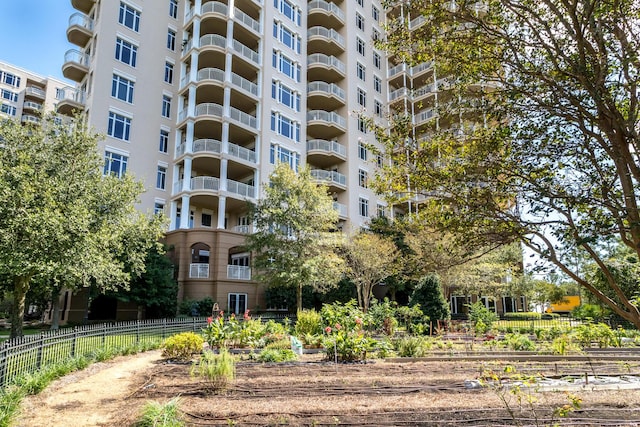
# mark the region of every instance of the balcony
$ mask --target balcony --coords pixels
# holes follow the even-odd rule
[[[221,15],[221,16],[226,18],[228,11],[228,7],[226,4],[219,2],[215,1],[213,2],[208,2],[202,5],[200,11],[200,15],[215,14]]]
[[[58,102],[56,111],[61,114],[68,115],[72,115],[76,112],[84,111],[86,99],[86,94],[84,91],[70,87],[66,87],[66,88],[59,90],[57,95]]]
[[[345,22],[345,14],[336,4],[322,0],[313,0],[308,3],[308,26],[323,25],[328,25],[335,28],[343,26]]]
[[[184,188],[184,180],[179,180],[174,183],[173,194],[177,194],[183,191],[218,192],[220,185],[220,179],[216,177],[208,176],[199,176],[189,179],[189,188]]]
[[[315,139],[307,141],[307,157],[309,162],[314,165],[322,167],[328,167],[334,164],[338,161],[346,161],[346,147],[335,141],[324,140],[320,139]]]
[[[230,118],[238,123],[242,127],[246,129],[247,125],[250,129],[258,130],[257,118],[250,114],[244,112],[234,107],[230,107]]]
[[[37,124],[41,122],[41,120],[39,117],[31,115],[23,115],[21,119],[21,122],[24,123],[30,123]]]
[[[247,266],[231,265],[227,265],[227,279],[244,280],[251,280],[251,268]]]
[[[250,225],[237,225],[239,226],[234,226],[232,230],[233,231],[237,233],[246,234],[250,234],[252,231],[252,226]]]
[[[259,67],[261,64],[261,57],[259,52],[255,51],[234,39],[233,42],[233,47],[234,51],[247,60],[252,63]]]
[[[261,35],[262,31],[261,27],[260,22],[254,19],[250,16],[245,13],[241,10],[235,6],[234,11],[234,20],[242,24],[257,35]]]
[[[31,101],[25,101],[23,105],[23,110],[26,111],[40,112],[44,106],[40,103],[39,103]]]
[[[88,14],[91,10],[96,1],[97,0],[71,0],[72,7],[77,10],[86,14]]]
[[[90,59],[88,54],[73,49],[66,52],[65,55],[62,70],[64,77],[77,82],[82,82],[89,71],[89,65]]]
[[[257,163],[256,162],[256,155],[255,151],[249,149],[229,142],[228,147],[228,152],[231,157],[253,164]]]
[[[255,198],[255,187],[251,185],[244,183],[231,180],[227,180],[227,191],[235,195],[241,196],[244,198]]]
[[[346,119],[335,112],[331,112],[322,110],[313,110],[308,112],[307,113],[307,133],[315,139],[323,139],[330,140],[342,134],[346,131]]]
[[[66,33],[69,42],[83,48],[87,45],[93,35],[93,29],[94,25],[93,20],[84,14],[79,12],[71,15],[69,19],[69,26]]]
[[[34,86],[27,86],[25,90],[25,97],[30,97],[37,98],[43,101],[46,97],[46,92],[44,89]]]
[[[316,53],[308,56],[307,66],[308,64],[307,76],[309,81],[325,81],[334,82],[344,78],[346,74],[346,69],[345,64],[334,56],[331,56],[320,53]]]
[[[414,116],[414,122],[415,126],[423,124],[431,120],[436,117],[435,110],[431,109],[427,109],[429,110],[425,110],[418,113]]]
[[[259,93],[259,88],[257,84],[237,74],[232,72],[232,84],[243,91],[247,92],[256,97],[258,97]]]
[[[318,182],[328,185],[330,191],[342,190],[346,190],[346,176],[336,171],[321,170],[315,169],[311,171],[311,177]]]
[[[210,48],[215,48],[213,49],[224,51],[226,47],[226,37],[216,34],[208,34],[203,36],[199,40],[199,46],[201,49]],[[189,50],[191,46],[190,40],[183,49],[183,53]]]
[[[334,110],[345,105],[346,99],[344,90],[334,83],[329,83],[322,81],[308,82],[307,91],[307,105],[310,109],[321,108],[325,108],[330,110]]]
[[[209,263],[191,263],[189,271],[189,278],[198,278],[200,279],[205,278],[209,278]]]
[[[348,218],[347,217],[347,206],[343,204],[334,201],[333,203],[333,207],[338,213],[339,218],[344,219]]]
[[[345,39],[338,32],[333,29],[326,28],[322,26],[314,26],[316,27],[309,28],[307,32],[308,42],[308,50],[314,52],[324,52],[333,55],[338,55],[345,51]]]
[[[223,109],[222,105],[214,103],[204,103],[196,105],[195,110],[195,116],[198,118],[223,118]],[[186,118],[186,109],[181,111],[179,115],[179,122],[182,118],[183,114]]]

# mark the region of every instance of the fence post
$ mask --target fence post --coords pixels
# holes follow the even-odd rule
[[[71,357],[75,357],[77,349],[77,326],[74,326],[73,329],[72,345],[71,352]]]
[[[37,369],[40,369],[42,366],[42,359],[44,347],[44,332],[40,332],[40,343],[38,349],[36,365],[37,365]]]
[[[166,339],[166,318],[163,318],[162,321],[162,340]]]
[[[4,387],[5,385],[7,365],[7,361],[9,354],[8,346],[5,343],[1,344],[0,355],[0,387]]]
[[[136,345],[139,345],[140,343],[140,325],[141,321],[140,320],[136,320]]]
[[[102,343],[103,350],[106,346],[107,328],[107,323],[103,323]]]
[[[192,326],[193,324],[192,328],[192,332],[196,332],[196,319],[195,317],[191,318],[193,319]]]

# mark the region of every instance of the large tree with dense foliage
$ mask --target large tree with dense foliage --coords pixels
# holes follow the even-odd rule
[[[77,288],[91,284],[99,288],[110,288],[126,285],[132,274],[137,274],[143,270],[147,249],[155,243],[162,231],[160,220],[146,215],[136,210],[135,205],[142,190],[141,185],[128,176],[122,179],[102,175],[103,161],[97,150],[98,137],[87,128],[85,121],[79,118],[69,123],[62,123],[49,116],[37,124],[29,123],[24,125],[14,120],[0,120],[0,275],[7,278],[11,284],[14,307],[12,311],[11,336],[21,336],[26,294],[34,281],[55,290],[62,287]]]
[[[384,46],[399,60],[412,65],[434,60],[439,77],[448,77],[444,84],[437,82],[440,93],[448,92],[448,102],[435,105],[433,131],[424,139],[414,138],[410,116],[397,115],[389,129],[377,133],[392,161],[378,183],[383,188],[430,198],[420,209],[422,220],[436,228],[449,231],[467,246],[500,245],[517,241],[593,294],[618,315],[640,327],[640,313],[633,294],[626,290],[603,256],[602,243],[610,239],[628,246],[637,260],[640,256],[639,162],[640,66],[640,5],[637,1],[560,0],[430,0],[388,4],[403,10],[390,22]],[[600,272],[607,291],[593,285],[571,262],[576,253],[588,256]],[[467,119],[458,126],[436,126],[456,112]],[[409,23],[419,15],[426,22],[410,30]]]
[[[312,178],[308,168],[303,168],[296,173],[285,163],[279,163],[263,187],[265,195],[251,208],[251,218],[257,231],[249,236],[246,243],[247,249],[253,252],[253,265],[256,271],[256,279],[273,286],[293,286],[297,291],[297,308],[302,309],[302,289],[306,284],[319,291],[336,285],[340,278],[341,261],[334,251],[338,242],[339,233],[330,233],[337,228],[338,212],[334,209],[332,198],[328,195],[326,186],[317,184]]]

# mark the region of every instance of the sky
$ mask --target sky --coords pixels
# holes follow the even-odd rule
[[[0,14],[5,41],[0,48],[0,61],[10,64],[46,77],[52,77],[66,81],[62,75],[61,69],[66,51],[75,47],[67,41],[66,32],[70,16],[76,11],[71,5],[71,0],[0,0]]]

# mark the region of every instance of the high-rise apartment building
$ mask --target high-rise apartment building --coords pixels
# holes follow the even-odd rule
[[[246,203],[258,199],[276,162],[286,162],[294,168],[308,163],[315,179],[328,185],[345,232],[364,226],[371,217],[390,213],[384,200],[367,187],[381,159],[368,150],[373,138],[358,113],[364,112],[383,121],[387,107],[387,63],[383,52],[374,49],[372,40],[381,35],[383,15],[380,0],[314,0],[303,3],[287,0],[70,0],[77,11],[69,18],[68,40],[76,46],[66,53],[62,74],[78,84],[65,106],[83,109],[93,127],[106,136],[100,147],[105,157],[104,172],[119,175],[130,172],[145,183],[146,190],[139,209],[164,212],[171,220],[166,239],[177,260],[181,299],[213,298],[223,308],[237,312],[256,307],[265,308],[262,289],[251,280],[250,254],[243,250],[244,237],[252,231]]]

